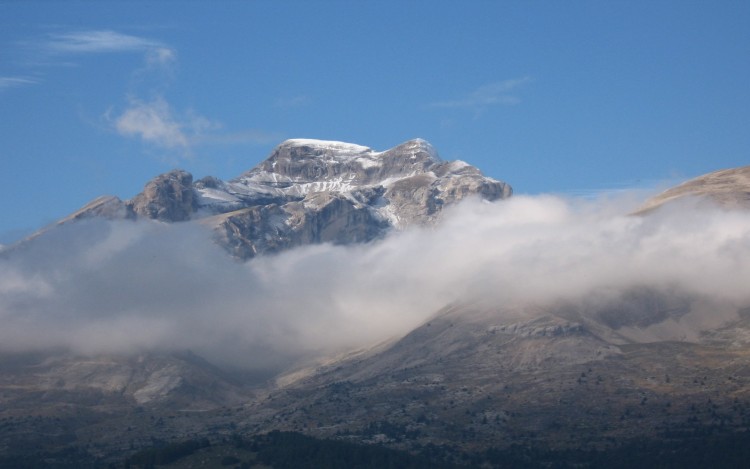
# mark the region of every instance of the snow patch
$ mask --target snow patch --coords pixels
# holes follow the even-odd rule
[[[362,153],[373,152],[371,148],[355,144],[337,141],[333,141],[310,139],[289,139],[282,143],[282,145],[299,146],[307,146],[353,153]]]
[[[389,203],[384,199],[381,198],[382,202],[379,200],[380,203],[374,209],[375,213],[382,219],[386,221],[395,228],[401,228],[401,221],[397,214],[395,209],[393,205]]]
[[[413,151],[413,153],[411,157],[412,159],[416,158],[416,152],[421,151],[428,153],[433,160],[438,161],[442,161],[434,147],[430,143],[425,140],[420,138],[417,138],[412,140],[407,143],[407,148]]]
[[[459,170],[466,167],[469,167],[470,165],[464,161],[460,160],[450,161],[450,168],[453,170]]]
[[[217,201],[230,203],[234,203],[239,202],[239,199],[226,191],[212,188],[206,188],[202,189],[198,189],[197,191],[200,197],[204,199],[209,199],[212,201]]]
[[[360,157],[355,160],[356,161],[360,164],[363,169],[367,169],[373,167],[378,167],[382,166],[382,161],[381,161],[377,159],[362,157]]]

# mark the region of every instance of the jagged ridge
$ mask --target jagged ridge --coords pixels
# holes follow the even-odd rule
[[[367,147],[341,142],[301,139],[291,139],[278,145],[268,158],[256,167],[229,181],[209,176],[194,182],[191,174],[182,170],[174,170],[156,177],[147,183],[142,193],[127,201],[112,197],[98,198],[62,222],[94,216],[111,218],[150,219],[168,222],[196,220],[214,229],[219,242],[238,258],[247,259],[261,253],[270,253],[305,244],[328,242],[343,244],[368,241],[383,235],[389,229],[434,223],[444,208],[472,195],[492,200],[509,197],[513,191],[508,184],[485,176],[476,168],[462,161],[442,161],[433,146],[421,139],[410,140],[387,151],[377,152]]]

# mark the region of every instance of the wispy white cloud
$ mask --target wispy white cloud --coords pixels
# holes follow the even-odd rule
[[[115,128],[121,135],[139,137],[143,140],[167,148],[188,148],[188,140],[180,125],[173,116],[171,109],[166,101],[162,99],[158,99],[152,102],[144,102],[133,100],[130,107],[123,112],[115,121]]]
[[[136,36],[110,30],[85,30],[50,34],[43,41],[33,44],[36,48],[40,49],[43,53],[58,59],[62,56],[68,57],[86,54],[109,54],[138,53],[144,55],[145,69],[148,70],[156,68],[166,69],[176,62],[176,50],[164,42],[148,38]]]
[[[191,157],[194,147],[198,145],[253,144],[269,144],[281,139],[281,134],[252,129],[231,133],[220,131],[222,124],[191,109],[177,111],[165,98],[165,92],[174,77],[178,55],[177,50],[171,45],[156,39],[127,34],[112,30],[81,30],[53,33],[40,40],[20,44],[58,65],[64,63],[71,66],[80,55],[134,54],[143,56],[143,65],[132,71],[124,105],[114,105],[104,115],[106,125],[123,137],[139,139],[146,144],[169,152],[169,157]],[[0,90],[11,87],[39,83],[37,79],[25,76],[0,76]],[[278,100],[276,105],[282,107],[297,107],[306,105],[311,101],[309,97],[301,95]]]
[[[440,108],[466,109],[479,113],[485,111],[488,107],[500,105],[514,105],[520,103],[520,98],[513,93],[511,93],[530,81],[531,77],[521,77],[523,78],[511,79],[490,83],[479,87],[464,97],[453,100],[439,101],[431,103],[431,107]]]
[[[64,53],[96,53],[129,52],[171,50],[166,46],[158,41],[108,30],[93,30],[54,34],[50,35],[49,39],[44,46],[49,50]]]
[[[35,79],[26,77],[14,76],[6,77],[0,76],[0,90],[13,87],[29,85],[39,83],[39,81]]]
[[[163,97],[157,97],[147,102],[134,98],[130,98],[128,108],[118,117],[114,121],[114,127],[122,136],[139,138],[145,142],[167,149],[179,150],[187,155],[194,140],[205,132],[217,129],[220,125],[192,111],[177,115]]]
[[[176,50],[162,41],[126,34],[110,30],[84,30],[52,33],[38,39],[16,41],[15,45],[24,58],[18,63],[27,70],[34,70],[33,76],[38,77],[48,73],[49,67],[74,67],[79,65],[75,58],[82,55],[126,54],[142,54],[144,58],[144,70],[159,69],[163,71],[169,70],[169,66],[176,62]],[[0,89],[24,85],[40,83],[40,79],[14,72],[13,76],[0,76]]]
[[[166,66],[171,65],[176,62],[176,53],[174,50],[167,47],[156,47],[147,51],[146,56],[146,63],[150,66]]]
[[[134,97],[129,98],[127,108],[114,118],[108,113],[105,118],[119,134],[125,137],[137,138],[148,144],[171,151],[182,157],[190,157],[194,147],[206,145],[237,145],[246,144],[265,145],[280,141],[283,136],[277,132],[269,132],[258,129],[249,129],[236,132],[222,132],[222,123],[209,119],[192,110],[178,112],[160,95],[148,102]]]

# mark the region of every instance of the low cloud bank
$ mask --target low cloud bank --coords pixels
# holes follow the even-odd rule
[[[508,309],[523,310],[524,306],[563,303],[645,287],[714,299],[737,308],[750,305],[750,213],[701,209],[688,205],[675,206],[646,217],[625,216],[626,208],[615,202],[569,200],[548,196],[515,198],[495,203],[469,201],[449,211],[440,227],[396,233],[375,244],[352,246],[310,246],[240,264],[211,242],[211,233],[196,225],[93,221],[77,223],[53,230],[22,249],[5,253],[0,261],[0,350],[25,351],[64,346],[80,353],[123,353],[147,350],[191,350],[217,362],[250,369],[269,369],[299,359],[366,345],[408,332],[442,307],[455,301],[480,300],[495,305],[499,319]]]

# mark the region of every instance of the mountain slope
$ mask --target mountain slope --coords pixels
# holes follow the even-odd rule
[[[427,444],[446,445],[456,450],[473,452],[519,444],[545,448],[592,449],[641,438],[662,439],[670,430],[674,437],[706,431],[740,431],[750,425],[750,364],[747,313],[696,341],[656,340],[609,340],[617,332],[604,324],[577,322],[565,318],[571,310],[540,309],[517,315],[499,309],[468,305],[453,305],[401,339],[332,362],[310,372],[292,375],[264,400],[253,403],[247,416],[247,430],[254,432],[272,429],[301,430],[322,437],[342,436],[354,440],[388,443],[397,447],[415,449]]]
[[[650,212],[664,205],[689,197],[698,198],[709,201],[721,207],[732,209],[750,209],[750,166],[721,170],[697,177],[667,190],[645,202],[635,213],[642,214]]]

